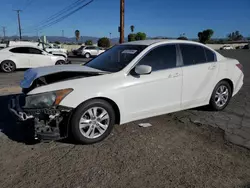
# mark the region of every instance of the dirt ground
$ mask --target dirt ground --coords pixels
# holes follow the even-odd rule
[[[250,187],[250,151],[244,148],[236,146],[225,141],[223,137],[224,133],[220,130],[207,125],[181,121],[181,112],[166,115],[152,118],[115,127],[114,131],[107,139],[100,143],[92,145],[78,145],[68,140],[59,142],[41,143],[31,143],[27,142],[27,133],[24,125],[16,124],[7,111],[7,103],[9,96],[0,97],[1,112],[0,121],[0,149],[0,188],[18,187],[22,188],[33,187],[39,188],[50,187],[60,188],[64,187],[77,188],[84,188],[93,187],[97,188],[110,187],[186,187],[196,187],[200,188],[207,187],[225,188],[236,187]],[[236,51],[234,52],[224,52],[229,56],[239,58],[246,63],[250,58],[250,51]],[[148,122],[152,124],[152,127],[142,128],[137,125],[142,122]],[[233,100],[230,109],[234,106],[239,99],[239,95]],[[246,70],[248,75],[250,75],[250,70]],[[210,112],[204,112],[209,115]]]

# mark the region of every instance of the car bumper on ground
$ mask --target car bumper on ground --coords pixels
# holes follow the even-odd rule
[[[67,137],[68,135],[68,125],[72,110],[71,108],[61,106],[48,108],[38,109],[26,109],[22,108],[22,101],[20,100],[26,99],[24,95],[13,97],[9,102],[8,106],[9,110],[18,120],[22,122],[30,120],[33,122],[34,130],[35,130],[34,137],[35,139],[44,140],[59,140]]]

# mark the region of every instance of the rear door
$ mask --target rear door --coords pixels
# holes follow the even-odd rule
[[[91,55],[93,56],[97,56],[98,55],[98,51],[100,51],[95,47],[93,46],[88,48],[91,50]]]
[[[95,47],[96,52],[96,56],[100,54],[101,52],[100,48],[99,47]]]
[[[183,64],[183,77],[182,100],[182,108],[186,109],[206,104],[210,101],[209,100],[210,96],[214,88],[213,88],[216,80],[216,76],[218,72],[218,66],[215,53],[207,48],[200,45],[190,44],[179,44],[179,48],[182,56]]]

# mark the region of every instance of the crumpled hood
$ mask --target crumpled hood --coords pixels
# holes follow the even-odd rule
[[[55,66],[49,66],[36,68],[28,69],[24,74],[24,79],[21,81],[20,86],[22,88],[28,88],[32,85],[33,81],[40,77],[60,72],[91,72],[106,73],[104,72],[90,67],[79,65],[57,65]]]

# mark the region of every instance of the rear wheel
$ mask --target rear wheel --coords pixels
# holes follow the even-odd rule
[[[6,60],[1,63],[1,68],[3,72],[10,73],[14,71],[15,71],[16,67],[15,63],[13,61],[9,60]]]
[[[55,65],[60,65],[65,64],[65,61],[63,60],[58,60]]]
[[[115,123],[115,113],[111,105],[107,102],[103,100],[95,99],[97,100],[92,100],[85,103],[79,106],[76,110],[72,117],[71,122],[71,128],[73,136],[76,140],[83,144],[92,144],[101,141],[107,137],[110,133],[112,130]]]
[[[219,111],[224,109],[228,104],[232,96],[232,89],[230,85],[227,81],[220,81],[216,86],[212,94],[210,101],[210,106],[211,106],[213,110]]]

